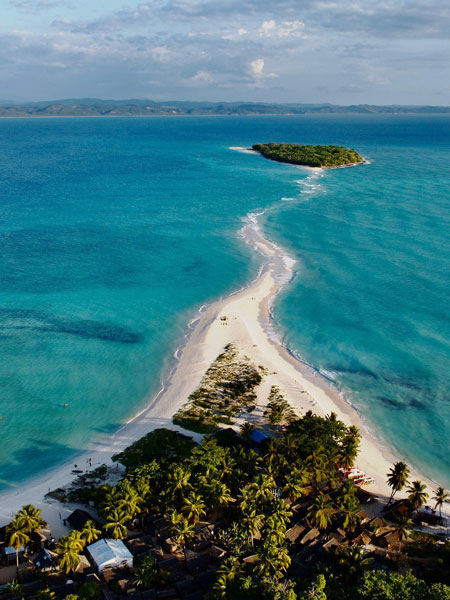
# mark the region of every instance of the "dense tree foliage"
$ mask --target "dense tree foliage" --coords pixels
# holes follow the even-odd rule
[[[363,158],[354,150],[342,146],[330,145],[310,145],[279,143],[270,143],[268,144],[256,144],[251,148],[271,160],[281,162],[313,167],[337,167],[351,165],[363,162]]]

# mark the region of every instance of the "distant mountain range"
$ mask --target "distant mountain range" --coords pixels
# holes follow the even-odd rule
[[[300,104],[292,103],[286,104],[239,102],[199,102],[181,101],[159,102],[138,99],[118,100],[86,99],[70,99],[24,103],[17,103],[0,101],[0,117],[51,117],[78,116],[82,117],[95,116],[113,117],[124,116],[181,115],[285,115],[329,113],[351,113],[368,114],[372,113],[393,114],[443,114],[450,113],[450,107],[442,106],[394,105],[381,106],[364,104],[344,106],[329,104]]]

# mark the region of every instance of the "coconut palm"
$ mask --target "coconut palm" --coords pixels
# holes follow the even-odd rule
[[[263,505],[273,497],[273,492],[276,487],[276,483],[272,475],[268,474],[260,473],[255,478],[253,482],[250,486],[254,499],[257,504]]]
[[[170,526],[171,532],[178,546],[183,547],[188,543],[194,538],[195,530],[194,532],[195,525],[183,516],[177,513],[177,518],[174,519]],[[173,511],[174,513],[177,511]]]
[[[261,529],[264,522],[265,516],[264,514],[258,512],[254,509],[243,512],[241,519],[242,526],[247,533],[251,542],[252,546],[254,545],[254,536],[258,535]]]
[[[231,556],[223,561],[217,572],[218,576],[212,589],[214,598],[226,599],[228,596],[228,586],[235,581],[235,579],[240,575],[241,569],[238,558]]]
[[[330,499],[322,493],[318,493],[315,497],[311,506],[308,512],[308,517],[312,524],[321,529],[326,529],[329,525],[331,523],[332,517],[335,511],[332,503]]]
[[[79,552],[81,552],[85,546],[86,542],[82,535],[81,531],[76,530],[72,530],[69,534],[68,537],[72,542]]]
[[[135,482],[134,487],[138,495],[144,503],[150,499],[151,495],[151,488],[147,478],[143,477],[139,477]]]
[[[122,539],[126,537],[128,532],[127,525],[130,519],[129,515],[125,514],[123,510],[118,509],[114,509],[107,515],[106,520],[107,521],[104,527],[105,531],[114,539]]]
[[[289,508],[285,501],[280,498],[278,498],[273,501],[272,507],[271,505],[272,511],[272,515],[278,523],[284,523],[284,524],[288,523],[291,518],[293,513]]]
[[[14,548],[16,552],[16,562],[17,576],[19,580],[19,551],[21,548],[25,548],[26,544],[31,540],[24,525],[24,524],[15,519],[6,527],[6,534],[7,542],[9,546]]]
[[[68,536],[66,536],[60,539],[56,547],[56,552],[60,568],[67,574],[71,571],[75,570],[80,561],[79,556],[80,547],[75,538]]]
[[[38,530],[46,525],[45,520],[40,516],[42,511],[40,509],[36,509],[33,505],[29,504],[22,507],[22,509],[16,514],[15,518],[21,526],[26,533],[30,533]]]
[[[412,526],[412,522],[406,515],[402,515],[400,519],[396,523],[394,527],[398,540],[399,547],[400,549],[401,542],[407,539],[410,530]]]
[[[174,502],[178,500],[185,492],[190,490],[192,486],[189,482],[191,475],[190,471],[181,466],[175,466],[169,473],[166,488],[166,493],[169,498]]]
[[[268,543],[264,543],[258,548],[257,553],[259,561],[254,568],[255,575],[265,581],[274,580],[276,581],[282,578],[289,567],[291,562],[287,549],[283,546],[277,546],[270,542]]]
[[[348,427],[346,437],[353,440],[358,440],[361,436],[358,426],[352,425]]]
[[[281,545],[285,540],[285,535],[287,527],[285,521],[280,519],[276,514],[273,514],[266,518],[266,519],[262,533],[262,536],[267,543],[271,543],[277,546]]]
[[[191,492],[188,497],[184,501],[183,506],[181,510],[186,515],[189,520],[195,523],[199,521],[202,516],[206,515],[206,506],[204,502],[202,497],[194,492]]]
[[[264,463],[267,467],[274,468],[279,464],[280,460],[284,458],[283,455],[282,448],[281,444],[274,439],[270,438],[267,444],[267,449],[266,453],[263,458],[264,459]]]
[[[308,474],[306,470],[307,469],[293,468],[290,473],[286,475],[285,480],[285,484],[282,489],[282,495],[286,498],[292,502],[296,500],[302,496],[306,493],[306,484],[308,480]]]
[[[387,476],[387,481],[388,485],[392,488],[392,492],[388,502],[388,506],[390,505],[396,493],[404,488],[407,483],[408,476],[410,471],[406,463],[399,461],[391,468]]]
[[[311,453],[307,458],[305,464],[311,473],[314,481],[314,485],[317,491],[320,483],[329,476],[329,471],[327,467],[328,457],[323,447],[319,447],[311,452]]]
[[[344,469],[348,469],[352,467],[358,454],[359,438],[351,436],[346,436],[343,441],[339,451],[339,466],[343,467]]]
[[[283,442],[282,440],[284,454],[287,460],[292,461],[297,457],[298,450],[297,446],[297,441],[295,437],[292,433],[287,433],[284,437]]]
[[[151,555],[147,555],[143,560],[140,566],[135,569],[135,574],[133,582],[139,589],[145,590],[149,589],[154,586],[158,579],[158,570],[157,570],[155,557]]]
[[[249,441],[251,439],[251,435],[254,429],[255,429],[255,425],[252,424],[248,422],[244,422],[241,426],[240,429],[240,434],[241,436],[245,441]]]
[[[359,581],[364,572],[373,560],[373,558],[365,556],[361,548],[357,546],[354,546],[349,548],[342,547],[337,550],[336,555],[340,573],[346,587],[350,587],[357,581]]]
[[[132,520],[134,519],[136,515],[140,512],[140,508],[143,503],[143,500],[138,494],[131,486],[127,486],[121,493],[120,498],[117,505],[117,508],[122,511]]]
[[[48,588],[42,590],[38,590],[37,595],[38,600],[56,600],[56,593]]]
[[[96,524],[91,520],[87,520],[81,532],[81,537],[85,544],[89,545],[97,540],[101,535],[101,530],[97,529]]]
[[[433,500],[436,500],[435,508],[439,508],[440,519],[441,517],[442,519],[442,507],[444,503],[449,502],[450,502],[450,496],[449,492],[446,491],[444,487],[439,486],[434,492]]]
[[[407,489],[408,494],[408,500],[411,506],[412,510],[417,510],[424,505],[429,495],[426,491],[426,485],[417,479],[416,481],[412,482]]]
[[[14,580],[6,585],[6,589],[12,598],[24,598],[24,595],[25,596],[23,587],[15,578]]]
[[[229,488],[223,483],[219,483],[216,488],[214,492],[214,507],[217,509],[223,509],[227,507],[230,503],[234,501],[233,497],[231,496],[231,492]]]
[[[117,508],[120,498],[117,489],[113,487],[106,490],[104,494],[103,499],[100,504],[100,509],[102,514],[106,517],[109,513]]]
[[[339,513],[342,518],[342,526],[344,530],[354,530],[356,526],[360,523],[361,519],[359,515],[360,505],[358,499],[354,496],[350,495],[346,497],[339,501],[338,506]]]

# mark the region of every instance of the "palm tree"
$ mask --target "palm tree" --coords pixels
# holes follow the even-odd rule
[[[175,466],[169,473],[166,489],[166,493],[168,497],[175,501],[181,497],[181,495],[191,488],[191,484],[189,482],[192,473],[181,466]]]
[[[346,436],[343,441],[339,453],[339,466],[343,467],[344,469],[348,469],[352,467],[358,454],[359,438],[349,437],[351,436]]]
[[[282,578],[289,567],[291,562],[291,560],[287,550],[284,546],[278,547],[270,542],[268,543],[264,543],[258,548],[257,553],[259,561],[254,568],[254,572],[257,577],[261,577],[265,581],[274,580],[276,581]]]
[[[74,545],[78,550],[80,552],[82,551],[86,543],[86,542],[82,535],[82,532],[77,530],[73,530],[69,533],[68,537],[73,543]]]
[[[118,509],[123,511],[132,521],[140,510],[140,507],[143,502],[143,500],[137,493],[133,488],[130,487],[124,491],[117,505]]]
[[[182,512],[186,514],[188,519],[193,521],[195,523],[199,521],[202,516],[206,515],[206,506],[204,502],[202,497],[194,492],[191,492],[185,500],[182,508]]]
[[[272,507],[272,515],[278,523],[286,524],[291,518],[293,513],[292,512],[287,505],[283,499],[279,498],[274,501]]]
[[[18,581],[14,579],[14,580],[6,585],[6,589],[12,598],[24,598],[24,590],[22,585]]]
[[[320,529],[326,529],[329,525],[331,523],[332,517],[335,511],[330,499],[322,493],[318,493],[315,497],[313,502],[308,512],[308,517],[312,523],[314,525]]]
[[[433,500],[436,500],[435,509],[439,507],[439,512],[441,520],[442,518],[442,507],[444,503],[449,502],[450,502],[450,496],[449,492],[446,491],[444,487],[439,486],[434,492],[435,496],[433,496]]]
[[[345,587],[349,587],[355,584],[355,582],[359,581],[364,572],[372,561],[374,559],[365,556],[361,548],[357,546],[354,546],[349,548],[341,547],[336,553],[339,570],[343,578]]]
[[[107,516],[109,513],[117,508],[120,498],[116,488],[113,487],[106,491],[104,495],[103,499],[100,504],[100,507],[102,515]]]
[[[265,515],[261,513],[256,513],[258,512],[254,509],[247,511],[243,512],[241,519],[242,524],[250,539],[252,546],[254,546],[254,536],[259,534],[261,528],[264,522]]]
[[[346,437],[353,440],[358,440],[361,436],[358,426],[352,425],[348,427]]]
[[[412,522],[406,515],[402,515],[400,519],[396,523],[394,527],[398,539],[399,547],[400,549],[401,542],[407,538],[410,530],[412,526]]]
[[[182,515],[175,510],[172,512],[170,529],[173,536],[178,546],[183,547],[193,539],[194,535],[195,524],[190,522]]]
[[[338,508],[339,512],[342,517],[342,525],[344,530],[353,530],[358,525],[361,520],[360,515],[359,517],[360,504],[358,500],[355,496],[347,496],[342,499],[338,504]]]
[[[239,576],[241,569],[238,558],[233,556],[228,556],[221,564],[217,572],[218,576],[212,590],[215,598],[227,599],[228,585],[231,583]]]
[[[7,542],[10,547],[14,547],[16,554],[16,561],[17,577],[19,580],[19,551],[21,547],[25,548],[26,544],[31,540],[24,527],[23,521],[21,524],[16,518],[7,526],[6,530]]]
[[[282,489],[282,495],[286,498],[292,502],[296,500],[302,496],[306,491],[306,486],[308,475],[305,469],[294,468],[285,478],[285,484]]]
[[[38,530],[46,525],[46,521],[40,517],[42,511],[40,509],[36,509],[33,505],[29,504],[22,507],[22,509],[16,514],[15,518],[26,533],[30,533],[34,531]]]
[[[56,547],[56,553],[58,557],[58,561],[61,569],[67,574],[71,571],[76,569],[80,561],[79,556],[80,548],[79,541],[69,535],[60,539]]]
[[[388,503],[388,507],[390,505],[393,499],[395,494],[403,489],[406,485],[409,474],[409,469],[405,462],[399,462],[395,463],[393,469],[392,467],[387,476],[387,481],[388,485],[392,488],[392,492]]]
[[[426,486],[425,484],[418,480],[412,482],[406,491],[409,492],[408,499],[409,502],[413,511],[418,509],[425,504],[427,497],[428,499],[429,493],[425,492]]]
[[[104,527],[105,531],[110,534],[113,539],[122,539],[126,537],[128,532],[126,525],[131,518],[123,511],[119,509],[115,509],[109,513],[106,518],[107,522]]]
[[[285,540],[286,527],[286,523],[283,519],[278,518],[276,514],[272,514],[266,519],[262,533],[262,537],[264,538],[265,542],[278,546],[282,545]]]
[[[259,473],[255,478],[253,482],[249,486],[250,491],[251,489],[251,494],[255,502],[260,505],[263,505],[270,500],[273,496],[273,492],[276,487],[276,482],[271,474]]]
[[[81,532],[81,537],[85,544],[89,545],[96,541],[101,535],[101,531],[97,529],[96,524],[91,520],[87,520]]]
[[[38,600],[56,600],[56,593],[48,588],[42,590],[38,590],[37,595]]]
[[[151,588],[157,582],[158,578],[158,572],[156,566],[156,562],[155,557],[151,555],[147,555],[143,560],[140,566],[135,569],[135,576],[133,582],[139,589],[146,590]]]
[[[316,490],[318,490],[320,482],[327,478],[329,474],[327,466],[328,457],[323,447],[319,447],[312,451],[310,455],[306,458],[306,465],[310,471],[313,477]]]
[[[267,451],[263,458],[265,463],[269,467],[274,468],[278,465],[280,460],[283,456],[281,445],[274,438],[270,438],[267,444]]]
[[[227,507],[230,503],[234,501],[233,497],[231,496],[231,492],[229,488],[223,483],[219,483],[215,490],[214,499],[214,507],[217,509],[223,509]]]
[[[282,441],[284,454],[286,456],[287,460],[291,461],[295,459],[297,455],[298,451],[297,445],[297,441],[295,437],[292,433],[288,433],[284,436],[283,443]]]
[[[254,429],[255,429],[255,425],[252,424],[248,422],[244,422],[241,426],[240,429],[240,434],[241,436],[245,441],[249,441],[251,439],[251,435]]]

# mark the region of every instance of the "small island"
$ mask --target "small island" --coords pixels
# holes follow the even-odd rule
[[[257,152],[268,159],[280,162],[312,167],[329,168],[336,168],[348,166],[353,166],[364,162],[363,157],[353,149],[334,145],[305,145],[299,144],[277,143],[272,143],[266,144],[256,144],[252,146],[253,151]]]

